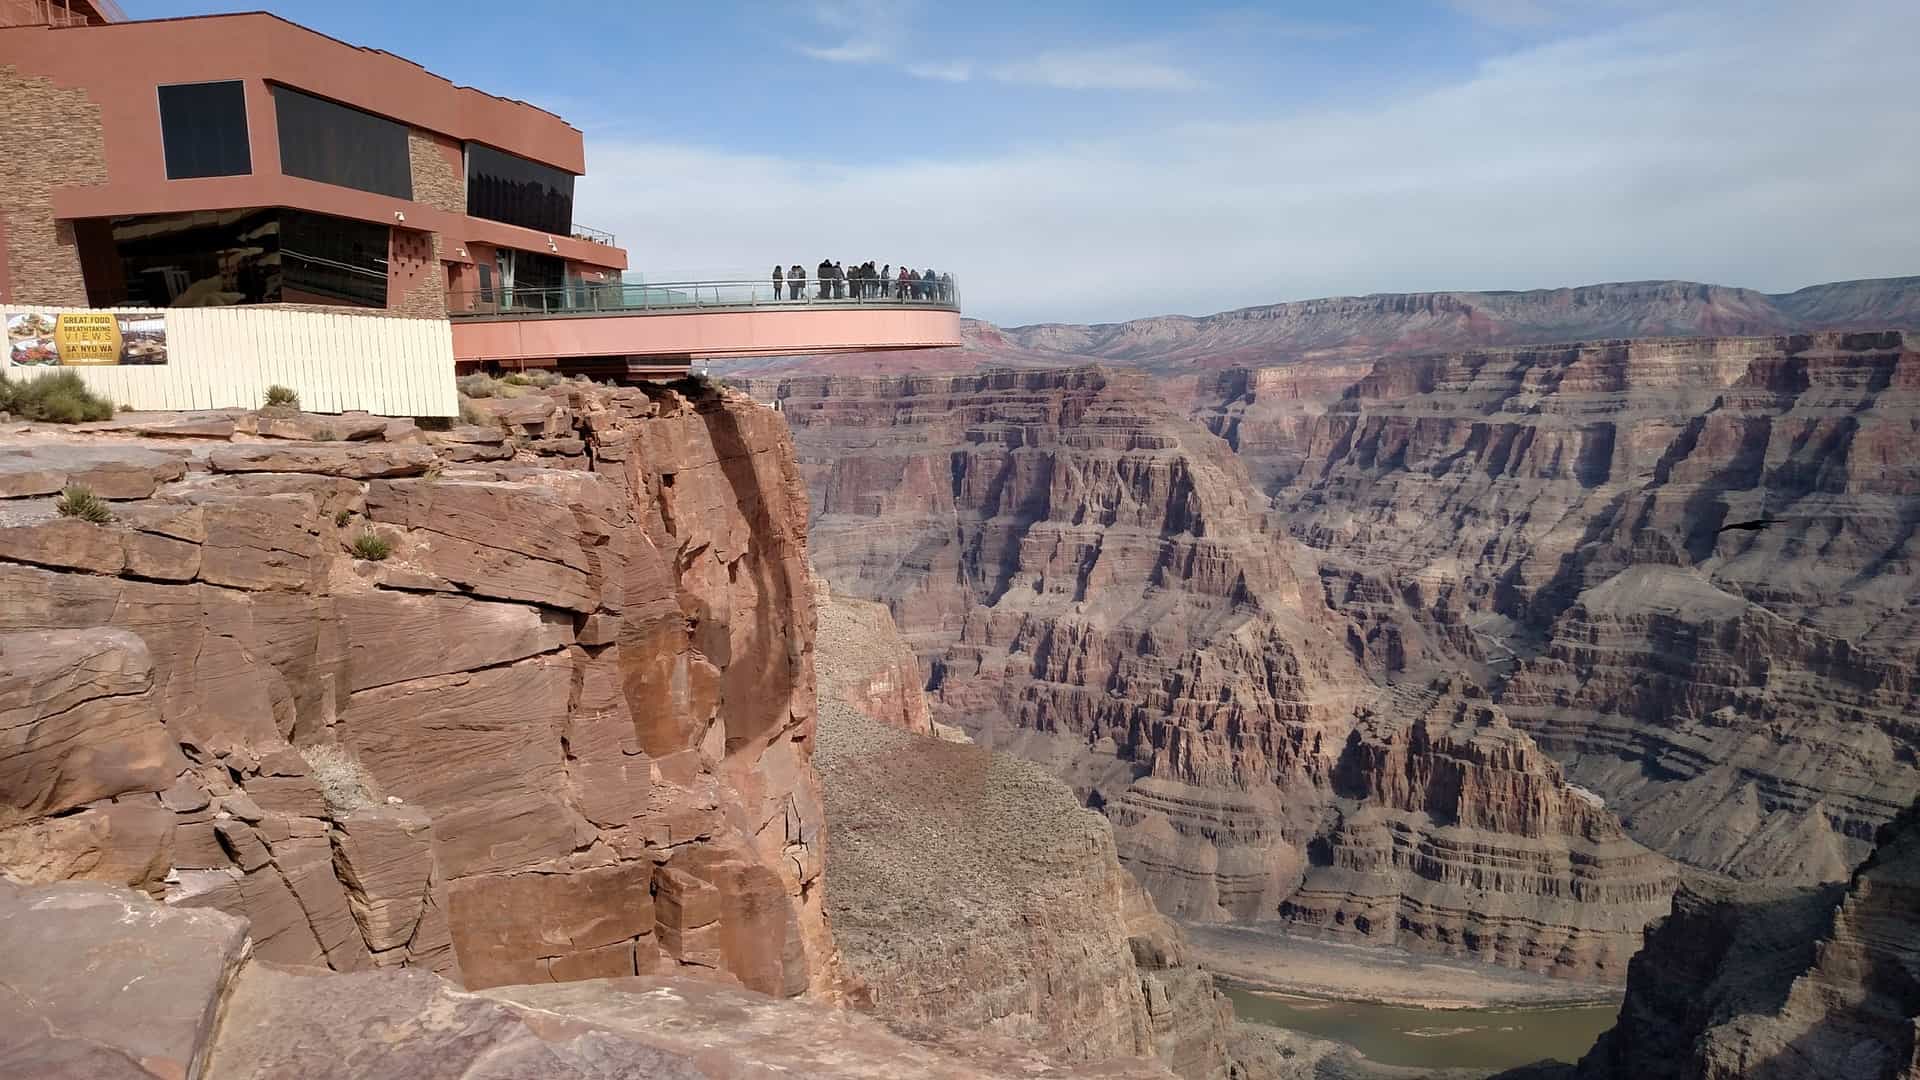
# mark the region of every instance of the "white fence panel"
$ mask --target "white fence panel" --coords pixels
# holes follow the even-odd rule
[[[395,416],[446,417],[458,415],[450,322],[443,320],[405,318],[373,313],[328,312],[257,307],[104,309],[119,314],[154,314],[166,318],[168,357],[166,365],[83,365],[56,367],[12,365],[10,353],[0,351],[0,371],[17,378],[71,370],[114,403],[148,411],[259,407],[268,386],[278,384],[295,389],[307,410],[326,412],[357,410]],[[0,319],[27,312],[54,314],[67,309],[35,306],[0,306]]]

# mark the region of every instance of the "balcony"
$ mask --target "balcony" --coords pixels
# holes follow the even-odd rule
[[[623,358],[634,371],[680,365],[696,359],[951,347],[960,345],[958,288],[952,279],[902,288],[898,282],[859,288],[860,283],[811,282],[799,291],[784,282],[777,293],[771,279],[755,281],[701,281],[606,285],[580,281],[565,289],[499,289],[449,295],[456,361],[468,364],[563,364],[577,360]]]

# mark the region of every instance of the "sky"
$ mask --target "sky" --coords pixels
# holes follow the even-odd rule
[[[616,233],[635,271],[655,280],[767,275],[773,264],[874,261],[952,272],[968,314],[1000,323],[1095,322],[1368,292],[1547,288],[1607,281],[1676,278],[1781,291],[1830,280],[1920,274],[1920,94],[1913,77],[1920,4],[1907,0],[1671,2],[1648,0],[1402,0],[1252,4],[962,0],[621,2],[562,6],[488,0],[121,0],[130,18],[266,9],[347,41],[397,52],[452,80],[552,109],[585,132],[588,174],[576,186],[576,222]]]

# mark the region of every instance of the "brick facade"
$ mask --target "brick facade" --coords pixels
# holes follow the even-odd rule
[[[440,234],[394,228],[390,245],[389,311],[408,316],[442,318],[447,314],[447,276],[441,261],[444,239]],[[464,177],[460,171],[461,151],[459,144],[415,128],[409,132],[409,152],[414,201],[454,213],[465,213]]]
[[[11,65],[0,65],[0,192],[5,192],[3,228],[6,299],[14,303],[85,307],[87,294],[72,225],[55,220],[51,204],[52,188],[107,182],[100,108],[82,90],[58,87],[47,79],[23,75]]]

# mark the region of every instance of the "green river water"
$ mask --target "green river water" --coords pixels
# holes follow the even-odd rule
[[[1498,1008],[1442,1011],[1409,1007],[1325,1000],[1224,988],[1240,1018],[1349,1044],[1377,1063],[1405,1066],[1502,1069],[1550,1058],[1573,1062],[1585,1053],[1599,1034],[1614,1025],[1618,1004],[1528,1008]]]

